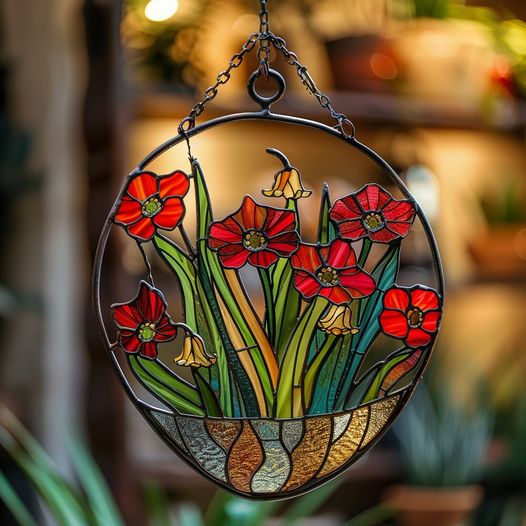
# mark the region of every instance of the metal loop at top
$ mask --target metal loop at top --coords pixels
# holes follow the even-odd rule
[[[273,78],[277,84],[277,90],[274,95],[267,97],[262,96],[256,91],[255,84],[256,82],[262,75],[261,69],[257,69],[250,77],[247,87],[250,97],[262,107],[262,109],[269,109],[271,105],[282,99],[286,89],[286,84],[285,80],[281,74],[275,70],[271,69],[268,72],[269,78]]]

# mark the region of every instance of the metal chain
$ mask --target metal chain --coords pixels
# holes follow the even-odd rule
[[[260,24],[260,34],[265,34],[270,32],[269,19],[269,15],[267,5],[268,0],[260,0],[260,10],[259,14]]]
[[[337,121],[336,128],[347,138],[354,138],[356,133],[355,125],[352,122],[345,114],[337,112],[333,106],[330,97],[319,90],[307,67],[300,63],[296,54],[287,49],[285,40],[269,32],[268,38],[273,44],[275,48],[283,54],[286,62],[290,65],[295,66],[299,77],[309,93],[316,97],[322,107],[328,110],[331,117]]]
[[[354,138],[356,133],[355,126],[345,114],[337,112],[333,107],[330,97],[319,90],[307,67],[299,62],[297,55],[286,48],[286,41],[270,32],[269,27],[269,16],[267,8],[267,0],[260,0],[260,33],[251,33],[240,52],[234,55],[231,59],[228,67],[217,76],[216,83],[208,88],[204,93],[203,99],[195,104],[188,115],[179,123],[179,132],[188,140],[187,132],[195,126],[196,119],[204,110],[207,104],[216,97],[221,85],[226,84],[230,79],[232,70],[240,67],[247,53],[253,50],[257,43],[262,42],[258,51],[258,58],[260,62],[260,71],[268,80],[270,51],[270,43],[272,43],[277,51],[281,52],[288,64],[294,66],[301,81],[309,93],[315,97],[323,108],[328,110],[331,117],[337,121],[335,127],[347,138]]]
[[[232,56],[228,67],[217,76],[215,84],[209,87],[204,93],[203,99],[195,104],[192,108],[188,116],[183,119],[179,125],[179,132],[184,135],[195,126],[195,120],[204,110],[207,104],[216,97],[221,85],[226,84],[230,79],[232,70],[240,67],[244,59],[246,54],[250,52],[261,38],[261,34],[257,33],[252,33],[244,44],[240,52]]]
[[[260,9],[259,16],[260,26],[259,33],[261,38],[258,53],[260,71],[264,78],[268,81],[270,65],[269,67],[270,59],[270,45],[269,41],[266,37],[270,31],[269,19],[269,15],[267,7],[267,0],[260,0]]]

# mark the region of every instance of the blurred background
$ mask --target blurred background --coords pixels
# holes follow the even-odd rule
[[[71,434],[82,436],[104,476],[127,525],[151,524],[151,504],[162,501],[172,517],[167,524],[198,525],[208,508],[208,524],[256,524],[294,524],[357,524],[520,526],[526,525],[526,161],[526,4],[521,0],[270,0],[271,30],[284,37],[340,112],[345,112],[357,126],[358,138],[381,154],[403,178],[428,215],[437,236],[446,272],[447,296],[444,324],[430,372],[430,380],[393,433],[321,495],[302,501],[303,517],[294,501],[272,507],[228,499],[176,458],[159,440],[125,398],[99,340],[90,299],[90,273],[98,236],[124,177],[150,150],[176,134],[179,122],[258,25],[256,0],[0,0],[0,222],[3,226],[0,273],[0,401],[28,427],[49,454],[59,474],[73,481],[77,476],[66,445]],[[252,168],[254,143],[262,148],[287,143],[287,155],[310,167],[304,177],[313,189],[326,179],[345,193],[378,176],[364,159],[344,157],[341,145],[303,130],[249,124],[232,126],[195,140],[195,153],[211,167],[210,184],[218,198],[217,215],[227,214],[239,197],[224,191],[225,167],[235,158],[239,166],[234,182]],[[328,115],[304,89],[294,70],[272,52],[271,61],[287,80],[289,91],[277,110],[330,123]],[[124,245],[107,258],[104,294],[112,300],[132,297],[139,270]],[[201,119],[254,108],[245,91],[247,77],[258,65],[253,56],[242,64]],[[0,467],[31,510],[39,509],[30,483],[4,453]],[[430,271],[427,247],[415,241],[403,269],[418,279]],[[185,151],[176,149],[153,167],[161,173],[185,164]],[[273,172],[270,158],[252,176],[268,183]],[[4,508],[0,524],[17,524]],[[325,172],[318,170],[322,151]],[[54,521],[46,511],[40,520]]]

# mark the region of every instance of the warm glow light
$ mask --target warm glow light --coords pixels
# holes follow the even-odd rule
[[[179,7],[179,0],[150,0],[145,7],[144,13],[147,19],[151,21],[158,22],[165,21],[171,18],[177,11]]]
[[[397,78],[398,74],[398,68],[394,60],[389,56],[383,53],[374,53],[371,58],[370,61],[371,68],[374,74],[381,79],[386,80],[393,80]]]

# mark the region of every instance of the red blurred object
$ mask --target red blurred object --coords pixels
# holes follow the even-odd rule
[[[518,88],[512,66],[506,57],[502,56],[498,56],[492,69],[490,77],[493,84],[504,91],[508,95],[512,97],[520,97],[520,92]]]
[[[364,35],[360,36],[351,36],[328,42],[326,44],[333,76],[335,89],[347,91],[390,92],[392,83],[398,79],[400,71],[400,60],[386,39],[373,35]]]

